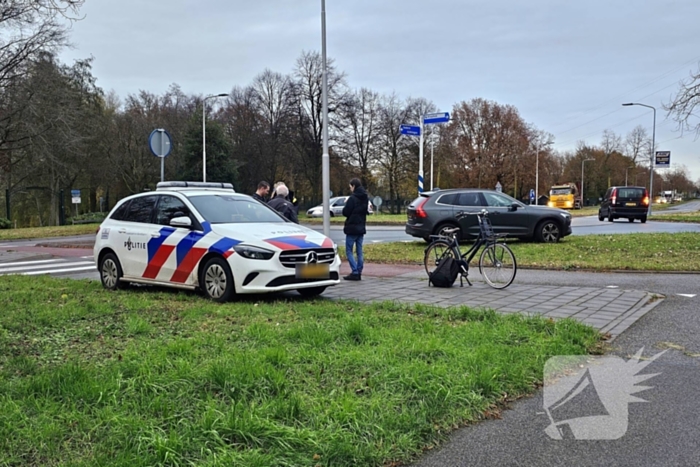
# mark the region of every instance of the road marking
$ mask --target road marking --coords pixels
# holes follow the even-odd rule
[[[606,286],[606,288],[613,289],[619,288],[619,286],[613,285],[608,285],[610,286]]]
[[[44,260],[22,261],[15,262],[11,262],[0,264],[0,269],[8,267],[11,267],[20,265],[41,264],[64,261],[66,261],[62,259],[48,259]]]
[[[696,296],[696,294],[682,294],[680,293],[676,295],[688,298],[692,298]]]
[[[93,264],[92,266],[88,266],[71,268],[67,268],[47,271],[33,271],[19,274],[23,275],[28,275],[51,274],[55,274],[69,272],[87,271],[90,270],[97,272],[96,268]]]
[[[44,270],[40,271],[33,271],[32,274],[54,273],[55,272],[61,271],[61,269],[44,269],[48,265],[32,265],[34,266],[14,267],[8,268],[4,268],[0,269],[0,274],[5,274],[9,273],[26,271],[40,269]],[[51,267],[60,266],[58,267],[67,266],[85,266],[90,265],[89,267],[95,268],[94,262],[86,261],[81,261],[77,262],[64,262],[59,265],[50,265]]]

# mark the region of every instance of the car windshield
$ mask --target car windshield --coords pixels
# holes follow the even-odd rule
[[[550,195],[566,195],[571,194],[572,191],[571,188],[560,188],[556,189],[552,189],[550,192]]]
[[[280,223],[287,221],[269,207],[256,201],[251,198],[221,194],[223,195],[208,195],[192,196],[188,198],[207,222],[214,224],[239,223],[261,223],[265,222]]]
[[[644,195],[644,189],[640,188],[620,188],[618,196],[621,198],[642,198]]]

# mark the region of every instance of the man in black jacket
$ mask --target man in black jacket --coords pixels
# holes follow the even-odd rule
[[[269,183],[265,181],[260,181],[257,187],[257,191],[251,196],[255,199],[262,203],[266,203],[265,197],[269,193],[270,189]]]
[[[344,226],[344,232],[346,235],[346,255],[352,271],[350,275],[344,277],[345,280],[361,280],[361,276],[363,268],[363,238],[366,233],[366,219],[368,211],[368,196],[359,179],[354,177],[350,182],[350,187],[352,194],[348,199],[343,209],[342,213],[346,218]],[[355,247],[357,258],[353,258],[353,246]]]
[[[286,218],[291,221],[298,224],[298,220],[295,207],[293,205],[290,201],[286,199],[289,191],[286,185],[279,185],[276,189],[276,196],[268,203],[270,207],[276,210]]]

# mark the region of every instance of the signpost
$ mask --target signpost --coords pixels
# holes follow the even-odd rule
[[[154,129],[149,136],[149,146],[152,153],[161,159],[161,181],[164,181],[164,158],[168,156],[172,149],[171,138],[167,131],[163,129]]]
[[[419,136],[419,163],[418,186],[418,190],[419,194],[424,191],[423,156],[424,135],[423,129],[424,125],[442,123],[449,121],[449,112],[440,112],[421,115],[419,126],[401,125],[400,130],[402,134],[413,136]]]
[[[535,191],[534,189],[530,189],[529,195],[530,203],[531,204],[535,204]]]
[[[400,124],[400,130],[401,134],[412,136],[420,136],[421,134],[421,130],[420,126],[416,126],[406,125],[402,124],[401,126]]]
[[[81,191],[78,189],[72,189],[71,192],[72,204],[75,204],[76,212],[76,218],[78,215],[78,204],[81,204]]]
[[[670,168],[670,159],[671,151],[655,151],[655,168]]]

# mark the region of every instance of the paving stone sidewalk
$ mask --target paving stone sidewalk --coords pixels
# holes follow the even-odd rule
[[[420,303],[446,307],[463,305],[472,307],[492,309],[501,313],[523,313],[544,315],[555,319],[570,317],[590,325],[602,332],[609,332],[613,338],[620,334],[659,303],[664,297],[644,291],[590,287],[545,286],[521,285],[516,282],[502,290],[494,289],[470,274],[470,279],[474,285],[461,287],[458,280],[453,288],[438,288],[429,286],[424,271],[414,271],[391,277],[373,277],[363,275],[362,282],[344,281],[338,286],[327,289],[323,296],[329,298],[356,300],[366,302],[387,300],[405,303]]]

